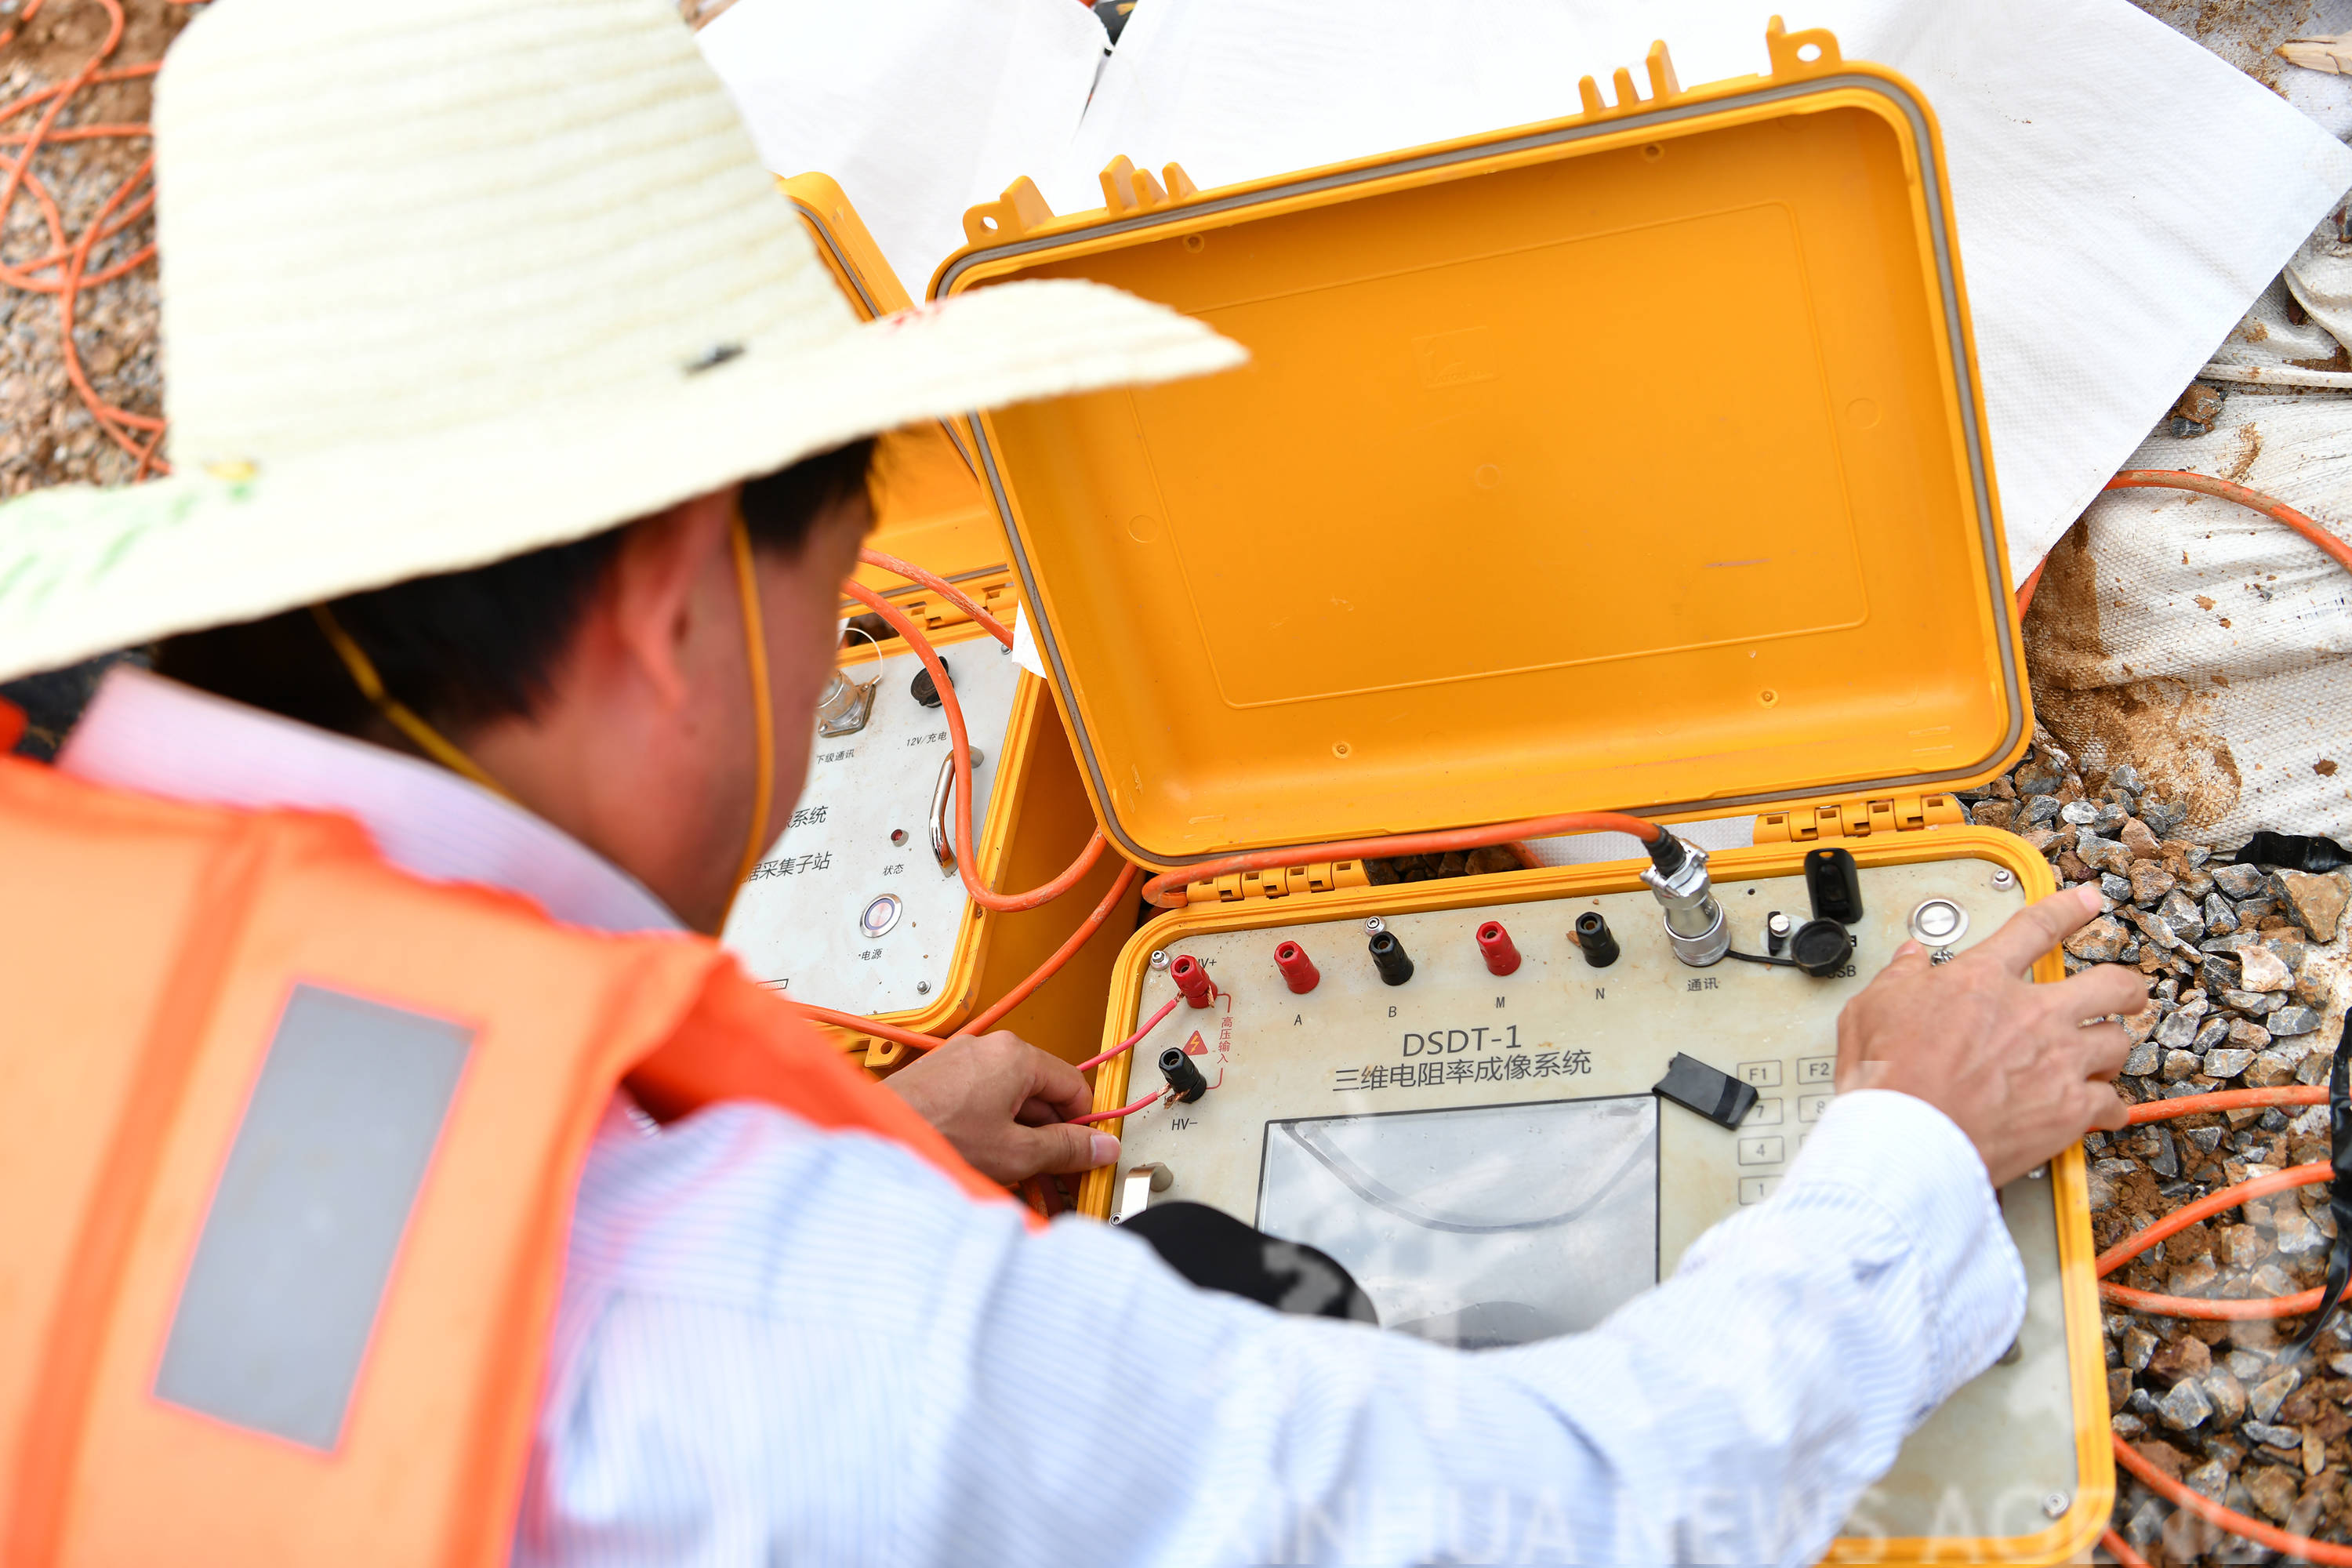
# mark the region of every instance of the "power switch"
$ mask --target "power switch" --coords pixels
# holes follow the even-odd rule
[[[1655,1085],[1654,1092],[1728,1130],[1738,1128],[1758,1100],[1757,1089],[1686,1054],[1677,1053],[1670,1063],[1666,1075]]]

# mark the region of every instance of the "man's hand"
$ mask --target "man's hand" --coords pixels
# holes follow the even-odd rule
[[[2116,965],[2100,965],[2055,984],[2034,985],[2023,977],[2038,957],[2102,910],[2096,889],[2084,887],[2053,894],[2017,914],[1989,939],[1944,965],[1933,966],[1920,945],[1906,942],[1885,970],[1843,1010],[1839,1023],[1838,1089],[1895,1089],[1942,1110],[1973,1142],[1996,1188],[2040,1165],[2090,1130],[2123,1127],[2127,1108],[2111,1086],[2130,1048],[2121,1025],[2084,1021],[2139,1012],[2147,1003],[2146,977]]]
[[[997,1182],[1013,1183],[1039,1173],[1081,1172],[1116,1161],[1120,1146],[1114,1135],[1067,1123],[1067,1119],[1088,1112],[1093,1092],[1076,1068],[1002,1030],[981,1037],[955,1036],[884,1081],[942,1133],[972,1166]]]

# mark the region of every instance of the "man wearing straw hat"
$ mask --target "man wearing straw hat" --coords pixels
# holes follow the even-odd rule
[[[1106,1158],[1091,1142],[1015,1142],[1010,1110],[1031,1092],[1066,1110],[1080,1091],[1009,1046],[918,1096],[964,1151],[813,1038],[709,943],[741,867],[790,808],[858,535],[868,437],[901,424],[1014,401],[1223,370],[1239,352],[1195,322],[1085,283],[1019,283],[863,328],[848,316],[684,32],[661,0],[430,0],[393,7],[226,0],[180,40],[156,90],[173,475],[126,492],[47,491],[0,510],[0,679],[160,638],[159,674],[114,673],[52,770],[0,764],[0,970],[13,1009],[0,1059],[17,1127],[0,1156],[0,1534],[8,1562],[1085,1563],[1320,1561],[1810,1561],[1916,1423],[2011,1341],[2024,1292],[1992,1189],[2122,1110],[2099,1080],[2121,1061],[2120,1030],[2074,1022],[2138,1006],[2137,979],[2102,970],[2035,992],[2017,972],[2095,908],[2061,894],[1944,969],[1903,954],[1843,1021],[1842,1095],[1774,1200],[1709,1234],[1666,1283],[1586,1336],[1477,1356],[1191,1289],[1132,1237],[1081,1222],[1036,1228],[987,1176]]]

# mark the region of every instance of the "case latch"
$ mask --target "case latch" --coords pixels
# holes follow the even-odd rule
[[[921,625],[928,635],[970,623],[970,618],[961,608],[944,596],[926,590],[885,595],[896,607]],[[995,619],[1009,625],[1015,599],[1010,571],[974,580],[961,580],[955,584]],[[858,614],[861,608],[853,601],[844,601],[841,613],[847,616]],[[880,636],[887,638],[894,634],[877,626]]]
[[[962,218],[968,240],[976,245],[1017,238],[1052,220],[1055,215],[1032,179],[1024,175],[1015,180],[995,202],[980,204],[968,209]]]
[[[1118,155],[1100,172],[1099,180],[1108,211],[1113,216],[1144,213],[1181,202],[1198,194],[1198,187],[1177,163],[1169,163],[1162,170],[1164,184],[1147,170],[1139,170],[1127,156]]]
[[[1769,20],[1765,37],[1774,79],[1811,76],[1839,67],[1843,56],[1834,34],[1827,28],[1813,28],[1793,33],[1788,32],[1780,16],[1775,16]]]
[[[1187,884],[1187,904],[1230,902],[1255,898],[1270,900],[1370,886],[1369,878],[1360,860],[1345,860],[1241,872]]]
[[[1957,799],[1946,794],[1842,801],[1822,805],[1804,811],[1767,813],[1758,818],[1753,839],[1757,844],[1806,842],[1830,838],[1859,838],[1879,834],[1910,832],[1931,827],[1965,825],[1966,818]]]

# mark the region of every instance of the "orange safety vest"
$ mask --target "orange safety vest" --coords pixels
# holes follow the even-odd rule
[[[518,896],[420,881],[385,866],[358,826],[337,816],[198,807],[98,788],[27,763],[0,759],[0,1563],[6,1568],[159,1564],[492,1564],[508,1556],[577,1182],[588,1142],[618,1083],[663,1120],[721,1099],[767,1100],[824,1127],[861,1127],[896,1139],[948,1172],[976,1197],[1004,1198],[898,1098],[880,1089],[700,937],[604,935],[556,924]]]

